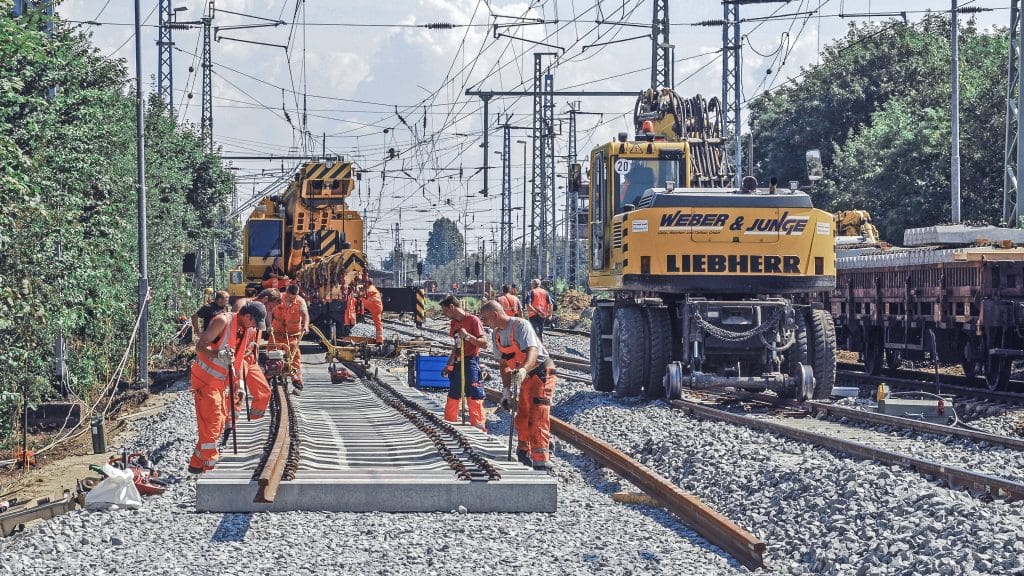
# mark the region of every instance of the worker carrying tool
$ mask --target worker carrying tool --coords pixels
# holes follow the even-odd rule
[[[271,330],[268,340],[267,350],[284,350],[287,356],[291,356],[291,377],[293,385],[297,390],[303,390],[303,381],[301,369],[301,355],[299,349],[299,344],[302,338],[309,330],[309,312],[305,301],[298,293],[298,286],[293,284],[287,287],[282,297],[282,302],[274,308],[274,313],[272,317]]]
[[[540,340],[543,341],[544,326],[547,319],[551,317],[556,307],[554,300],[546,289],[541,286],[541,281],[535,278],[531,282],[533,288],[525,293],[525,303],[528,314],[529,321]]]
[[[479,350],[489,347],[480,318],[468,313],[462,308],[460,300],[453,295],[448,295],[441,302],[442,313],[451,320],[449,334],[456,339],[442,375],[448,378],[450,383],[444,414],[445,420],[452,422],[458,421],[460,402],[464,401],[468,405],[469,423],[486,432],[486,419],[484,411],[484,389],[480,382]]]
[[[514,317],[521,316],[522,312],[522,305],[517,296],[512,293],[511,288],[508,284],[502,285],[502,294],[496,298],[501,305],[507,316]]]
[[[271,397],[271,388],[265,374],[259,364],[259,348],[266,326],[258,328],[251,343],[246,349],[242,365],[241,376],[247,393],[246,401],[250,395],[252,399],[251,405],[247,405],[248,420],[255,420],[263,417],[266,413]],[[239,298],[233,306],[233,311],[237,312],[251,301],[259,302],[266,308],[268,317],[272,317],[273,311],[282,300],[280,292],[276,289],[271,288],[262,290],[255,298]]]
[[[384,335],[382,322],[383,302],[381,293],[369,278],[367,278],[361,301],[363,309],[370,314],[375,328],[375,343],[382,344],[384,339]]]
[[[550,470],[550,412],[556,381],[555,365],[529,322],[521,318],[509,317],[497,301],[489,301],[481,307],[480,317],[484,325],[491,328],[495,355],[498,359],[504,389],[501,404],[507,409],[517,406],[514,423],[518,433],[517,457],[520,462],[537,470]],[[518,399],[513,396],[512,389],[518,387]]]
[[[191,390],[194,396],[198,431],[198,440],[188,467],[190,473],[197,474],[213,469],[219,457],[217,442],[225,427],[224,393],[228,387],[231,372],[240,373],[244,351],[255,336],[256,329],[266,319],[266,309],[261,303],[250,302],[237,313],[226,312],[216,316],[200,337],[196,345],[196,359],[191,367]]]

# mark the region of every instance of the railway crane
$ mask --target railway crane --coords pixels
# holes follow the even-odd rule
[[[349,206],[348,201],[356,187],[355,164],[343,161],[306,162],[297,169],[292,180],[281,193],[267,195],[257,203],[242,230],[243,256],[240,266],[230,271],[228,289],[232,298],[253,294],[263,287],[263,274],[279,257],[284,273],[297,284],[309,304],[310,321],[325,333],[336,334],[343,325],[347,303],[369,279],[369,268],[364,250],[364,226],[360,213]],[[385,311],[417,313],[418,290],[410,288],[381,287]]]

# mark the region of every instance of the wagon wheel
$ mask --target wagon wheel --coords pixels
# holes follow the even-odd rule
[[[884,350],[880,338],[871,338],[865,344],[865,348],[863,353],[865,370],[869,375],[876,376],[881,373],[884,359]]]
[[[976,376],[982,371],[982,367],[978,351],[978,346],[973,338],[967,338],[963,343],[961,347],[961,353],[960,364],[965,375],[970,378]]]
[[[987,387],[990,391],[1003,390],[1008,388],[1012,363],[1012,358],[998,355],[988,355],[985,364],[985,379]]]
[[[894,372],[899,369],[902,363],[902,356],[903,352],[901,350],[887,349],[885,351],[885,366],[887,370]]]

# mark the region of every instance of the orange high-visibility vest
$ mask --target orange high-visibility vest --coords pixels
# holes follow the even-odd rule
[[[272,328],[275,334],[281,337],[294,335],[302,331],[302,316],[301,312],[303,301],[297,297],[290,306],[283,302],[275,307],[272,319]]]
[[[228,325],[213,345],[218,351],[230,349],[235,351],[234,368],[236,372],[240,372],[245,349],[251,341],[252,329],[245,329],[241,342],[239,342],[238,335],[239,327],[237,314],[225,312],[228,316]],[[210,376],[220,379],[226,379],[229,370],[218,362],[209,359],[201,354],[197,353],[196,360],[196,365]]]
[[[514,296],[510,294],[503,294],[496,299],[502,307],[506,315],[514,317],[519,315],[520,309],[520,305],[518,299]]]
[[[535,316],[539,314],[542,318],[548,318],[551,314],[551,304],[546,290],[540,287],[532,289],[532,293],[531,306],[537,311],[529,313],[531,317]]]

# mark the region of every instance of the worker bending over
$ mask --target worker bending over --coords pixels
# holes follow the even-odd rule
[[[442,374],[449,379],[450,385],[444,413],[445,421],[454,422],[459,420],[460,401],[465,390],[470,424],[486,432],[486,419],[484,411],[484,390],[480,382],[479,350],[489,347],[480,318],[467,313],[461,306],[460,300],[453,295],[448,295],[441,303],[442,313],[451,320],[449,334],[456,339]],[[464,357],[464,362],[459,361]]]
[[[502,294],[496,298],[501,305],[507,316],[514,317],[522,316],[522,306],[518,297],[513,294],[509,285],[506,284],[502,286]]]
[[[383,329],[382,320],[383,304],[381,292],[373,284],[372,280],[367,278],[361,301],[363,309],[370,314],[375,328],[375,341],[378,345],[383,343]]]
[[[286,357],[291,357],[291,377],[294,387],[301,391],[303,387],[299,344],[303,336],[309,332],[309,314],[305,300],[298,293],[298,286],[293,284],[288,286],[282,297],[282,302],[275,307],[271,325],[271,329],[267,349],[275,349],[284,350]]]
[[[224,407],[225,395],[233,371],[235,376],[241,372],[244,351],[255,336],[256,328],[265,321],[266,311],[262,304],[253,302],[243,307],[238,313],[225,312],[212,319],[208,328],[202,333],[196,346],[196,359],[191,367],[191,390],[194,396],[198,431],[198,440],[190,461],[188,471],[197,474],[213,469],[219,458],[217,442],[224,429],[226,418]]]
[[[271,387],[259,363],[259,347],[266,326],[262,326],[256,332],[255,336],[250,344],[246,349],[242,365],[241,376],[245,384],[246,392],[251,395],[252,399],[249,411],[249,419],[254,420],[261,418],[265,415],[268,408],[271,396]],[[273,310],[282,300],[280,292],[276,289],[271,288],[262,290],[254,299],[242,298],[236,300],[232,310],[237,312],[251,301],[259,302],[266,308],[268,317],[272,317]]]
[[[555,309],[555,303],[549,292],[541,286],[540,280],[536,278],[532,280],[532,289],[526,292],[525,297],[525,303],[530,323],[542,342],[545,322],[550,318]]]
[[[494,356],[498,357],[503,386],[502,406],[509,410],[516,403],[515,426],[518,433],[517,456],[520,462],[537,470],[547,470],[551,469],[549,448],[550,434],[550,412],[556,381],[555,366],[530,323],[524,319],[508,316],[496,300],[485,303],[481,309],[480,316],[484,325],[493,329]],[[512,387],[518,387],[518,401],[513,394]]]

